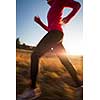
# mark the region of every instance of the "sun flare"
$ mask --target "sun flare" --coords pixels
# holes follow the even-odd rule
[[[72,42],[68,41],[65,37],[64,39],[63,42],[64,48],[65,46],[66,52],[70,55],[83,55],[82,49],[82,45],[80,41],[79,44],[76,40],[76,42]]]

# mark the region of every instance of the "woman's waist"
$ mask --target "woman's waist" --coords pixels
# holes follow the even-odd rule
[[[63,30],[61,26],[62,25],[56,25],[52,24],[54,25],[48,25],[48,29],[49,31],[54,30],[58,30],[62,32],[63,32]]]

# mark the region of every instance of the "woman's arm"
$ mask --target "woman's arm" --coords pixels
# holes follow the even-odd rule
[[[47,31],[48,31],[48,26],[47,26],[41,21],[40,17],[36,16],[34,17],[34,21],[40,25],[41,27]]]
[[[70,14],[62,19],[62,20],[64,24],[68,23],[69,20],[77,13],[81,6],[80,3],[72,0],[62,0],[65,7],[68,7],[73,9]]]

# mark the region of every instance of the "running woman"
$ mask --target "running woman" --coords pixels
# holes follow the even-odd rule
[[[48,32],[40,41],[33,52],[31,56],[31,87],[29,91],[24,93],[24,98],[32,97],[34,98],[38,96],[35,94],[39,94],[35,91],[37,90],[36,84],[37,76],[38,72],[39,58],[47,52],[52,48],[53,48],[53,50],[60,60],[61,62],[65,67],[68,71],[72,78],[75,82],[76,83],[76,87],[80,87],[82,85],[82,81],[81,83],[77,76],[77,73],[72,64],[69,60],[67,56],[66,50],[65,49],[62,43],[63,38],[64,34],[62,27],[63,24],[67,24],[76,13],[77,13],[81,6],[79,2],[72,0],[47,0],[47,2],[50,6],[50,8],[47,15],[48,25],[48,26],[43,23],[40,18],[41,17],[36,16],[34,17],[34,21],[37,23],[44,29]],[[72,10],[66,17],[62,18],[63,11],[65,7],[68,8],[72,8]]]

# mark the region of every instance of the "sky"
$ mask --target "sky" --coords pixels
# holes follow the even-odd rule
[[[24,43],[28,45],[35,46],[38,44],[38,43],[47,32],[48,31],[46,31],[39,26],[35,21],[34,23],[34,16],[39,16],[44,23],[47,24],[47,14],[50,7],[47,3],[47,1],[45,0],[16,0],[16,38],[20,38],[21,43]],[[79,11],[69,23],[62,26],[64,31],[64,37],[63,44],[67,52],[70,54],[78,55],[82,55],[83,54],[82,51],[83,47],[82,49],[83,32],[83,1],[81,0],[75,0],[81,3],[81,9]],[[63,17],[67,15],[71,10],[72,9],[65,8],[64,11]]]

